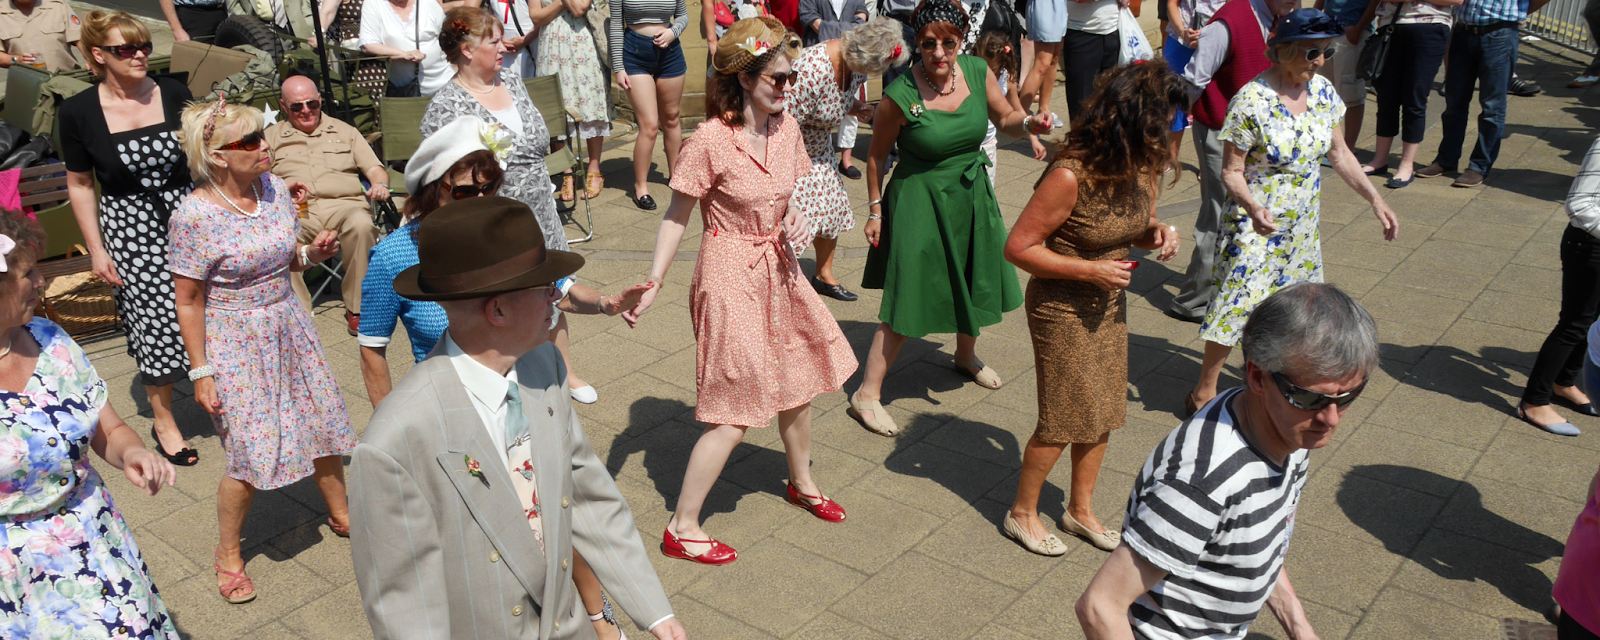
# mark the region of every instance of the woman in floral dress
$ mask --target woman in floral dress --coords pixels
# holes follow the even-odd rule
[[[298,217],[288,184],[267,172],[271,165],[260,111],[250,107],[217,103],[192,105],[183,111],[183,144],[193,174],[202,181],[172,216],[168,260],[177,284],[178,318],[192,365],[195,400],[214,418],[227,461],[218,489],[219,539],[214,567],[222,597],[235,605],[256,597],[240,554],[240,532],[255,490],[281,488],[312,475],[331,513],[327,524],[337,536],[348,536],[348,515],[342,459],[357,443],[340,393],[307,310],[291,293],[289,272],[302,271],[338,253],[337,231],[325,229],[308,244],[297,244]],[[295,182],[296,200],[305,198],[306,185]]]
[[[0,467],[0,521],[4,521],[0,554],[0,638],[63,640],[125,638],[176,640],[178,635],[127,526],[113,504],[103,481],[88,460],[91,450],[151,495],[177,479],[174,466],[151,453],[108,403],[107,387],[79,346],[58,325],[33,315],[36,288],[45,284],[33,264],[46,239],[35,221],[8,211],[0,214],[0,327]]]
[[[603,185],[600,163],[604,141],[609,135],[610,107],[607,95],[608,79],[600,62],[595,35],[585,15],[591,8],[592,0],[543,0],[542,5],[532,10],[532,16],[539,29],[537,67],[539,76],[559,75],[564,105],[568,110],[580,114],[579,136],[588,146],[588,164],[583,198],[598,197]],[[565,175],[560,197],[564,201],[572,201],[574,197],[573,178],[570,171]]]
[[[788,76],[800,39],[772,17],[737,21],[726,33],[712,64],[718,75],[707,85],[707,118],[684,148],[671,183],[675,194],[658,233],[650,281],[656,284],[625,317],[637,317],[651,306],[677,253],[690,214],[699,203],[705,226],[689,300],[697,346],[697,420],[707,424],[691,453],[675,512],[663,534],[662,551],[669,556],[714,566],[736,561],[737,551],[709,537],[700,527],[701,507],[731,454],[750,427],[766,427],[776,415],[788,467],[787,501],[828,522],[844,522],[844,508],[822,494],[811,476],[811,400],[818,395],[838,390],[857,367],[853,352],[828,308],[806,286],[790,244],[810,232],[792,197],[797,179],[811,170],[796,120],[784,112]]]
[[[1280,20],[1266,51],[1274,64],[1239,91],[1231,102],[1219,137],[1226,143],[1223,181],[1233,207],[1222,226],[1213,276],[1214,287],[1200,331],[1206,343],[1200,379],[1185,401],[1185,409],[1192,414],[1217,395],[1217,380],[1232,348],[1238,344],[1246,320],[1257,304],[1282,287],[1301,281],[1322,282],[1322,264],[1319,231],[1320,158],[1327,156],[1335,172],[1371,205],[1388,241],[1397,235],[1397,218],[1366,177],[1345,142],[1340,123],[1345,109],[1331,82],[1317,74],[1343,30],[1321,11],[1301,8]]]
[[[839,38],[805,48],[793,66],[793,88],[787,97],[788,110],[798,121],[811,166],[810,172],[800,178],[795,186],[795,199],[800,211],[810,219],[815,237],[811,239],[816,248],[816,269],[809,283],[820,294],[843,301],[854,301],[858,296],[842,286],[833,275],[833,259],[839,235],[854,228],[854,215],[840,175],[834,168],[838,161],[838,150],[831,137],[849,113],[869,121],[875,106],[858,102],[855,97],[869,75],[877,75],[909,58],[898,22],[886,17],[876,19],[845,33]],[[792,239],[796,255],[804,250],[807,238]]]

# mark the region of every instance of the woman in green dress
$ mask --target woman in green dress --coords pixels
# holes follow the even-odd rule
[[[923,0],[913,13],[912,24],[922,56],[912,73],[904,74],[888,86],[873,118],[875,132],[868,163],[869,217],[864,231],[870,245],[862,288],[883,290],[878,326],[868,357],[862,384],[850,398],[850,414],[871,431],[890,437],[900,430],[879,402],[883,380],[908,335],[915,338],[934,333],[958,333],[954,365],[986,388],[999,388],[1001,377],[976,358],[975,341],[981,327],[999,323],[1003,313],[1019,307],[1023,300],[1015,269],[1002,256],[1007,233],[985,168],[991,164],[981,147],[989,121],[1013,137],[1046,132],[1053,117],[1047,112],[1034,117],[1008,103],[983,59],[958,54],[970,18],[955,0]],[[898,145],[900,160],[886,188],[881,184],[881,168],[893,145]]]

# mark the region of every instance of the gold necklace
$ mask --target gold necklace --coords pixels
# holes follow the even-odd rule
[[[495,82],[491,82],[486,89],[479,91],[481,90],[474,89],[467,85],[464,77],[458,73],[456,80],[459,85],[470,92],[478,94],[487,94],[493,91],[498,86]],[[496,75],[496,80],[499,78]]]

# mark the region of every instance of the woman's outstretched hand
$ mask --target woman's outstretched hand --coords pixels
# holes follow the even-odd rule
[[[649,288],[641,293],[635,305],[630,309],[622,313],[623,319],[630,327],[634,327],[642,315],[652,304],[661,287],[660,283],[653,280],[644,284]]]
[[[615,312],[620,314],[631,329],[636,325],[637,319],[636,315],[630,317],[630,312],[636,309],[641,302],[645,294],[655,288],[655,282],[647,282],[627,287],[618,295],[614,305]]]

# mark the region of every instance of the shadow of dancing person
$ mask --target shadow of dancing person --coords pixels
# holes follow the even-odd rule
[[[655,284],[625,319],[635,319],[653,304],[680,244],[686,223],[696,203],[700,203],[705,227],[689,297],[697,347],[697,420],[707,424],[690,457],[674,514],[663,533],[662,552],[668,556],[716,566],[737,560],[737,551],[707,536],[700,526],[700,509],[731,454],[750,427],[765,427],[776,413],[790,471],[787,500],[828,522],[843,522],[846,512],[819,489],[810,475],[811,399],[836,390],[856,370],[857,362],[835,319],[806,281],[790,244],[810,240],[810,223],[792,198],[797,179],[811,170],[797,119],[784,112],[786,94],[795,77],[791,62],[799,55],[799,39],[774,18],[749,18],[730,26],[713,62],[717,74],[707,86],[706,113],[712,114],[683,149],[671,183],[674,194],[659,231],[649,281]]]
[[[1093,514],[1092,497],[1111,432],[1125,425],[1128,375],[1127,287],[1137,263],[1128,260],[1130,247],[1159,252],[1157,260],[1170,260],[1179,249],[1177,229],[1157,221],[1155,203],[1161,188],[1161,177],[1172,158],[1166,134],[1176,109],[1188,99],[1182,79],[1160,64],[1118,66],[1100,76],[1098,90],[1089,99],[1059,153],[1036,184],[1036,189],[1007,240],[1005,258],[1033,276],[1027,285],[1026,308],[1035,357],[1038,393],[1038,424],[1027,444],[1014,502],[1003,523],[1003,532],[1036,554],[1063,556],[1068,548],[1042,525],[1038,516],[1039,492],[1065,448],[1071,445],[1071,494],[1060,527],[1106,552],[1118,546],[1119,534],[1103,526]]]
[[[1030,116],[1007,101],[983,58],[958,54],[970,18],[955,0],[922,0],[911,19],[922,57],[910,72],[888,86],[873,117],[874,131],[867,171],[869,216],[864,231],[870,245],[861,287],[883,290],[879,320],[860,385],[849,400],[849,414],[875,433],[891,437],[901,430],[880,403],[883,380],[908,337],[956,332],[955,367],[987,389],[999,389],[1003,379],[976,357],[975,344],[980,328],[999,323],[1004,313],[1021,305],[1022,297],[1015,270],[1004,258],[1005,226],[985,170],[990,163],[982,147],[989,121],[1012,137],[1023,138],[1035,122],[1047,133],[1052,115]],[[891,146],[898,145],[900,161],[886,187],[882,184],[882,170]]]

